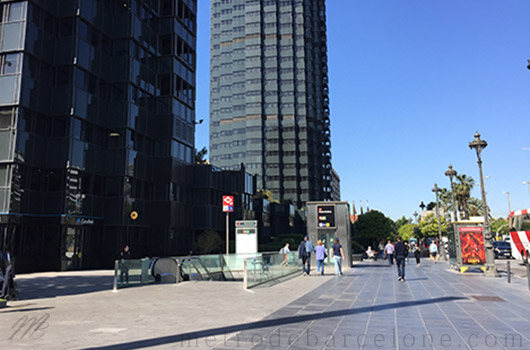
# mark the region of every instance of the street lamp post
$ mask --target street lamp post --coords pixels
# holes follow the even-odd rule
[[[444,174],[450,178],[451,190],[451,197],[453,213],[453,223],[452,221],[453,229],[453,233],[454,237],[458,234],[457,230],[456,223],[458,220],[457,204],[455,199],[454,190],[454,184],[453,179],[457,174],[457,170],[456,172],[453,168],[451,163],[448,167],[448,169]]]
[[[529,194],[530,192],[530,181],[524,181],[521,183],[526,184],[528,184],[529,188]]]
[[[435,183],[433,188],[432,191],[435,192],[436,200],[436,206],[435,211],[437,219],[438,224],[439,242],[438,242],[441,260],[445,260],[446,256],[444,247],[442,239],[442,235],[440,218],[439,211],[439,205],[438,194],[441,190],[442,189],[438,188],[437,184]]]
[[[480,139],[480,135],[477,131],[474,136],[475,138],[469,145],[470,149],[474,149],[477,155],[481,186],[482,198],[484,209],[484,227],[483,231],[484,237],[484,242],[486,259],[485,274],[486,277],[499,277],[499,274],[496,268],[494,260],[494,255],[491,232],[489,222],[489,215],[484,182],[484,178],[482,168],[481,151],[487,147],[487,142]]]
[[[454,191],[454,186],[453,179],[457,174],[457,173],[453,168],[451,164],[448,166],[448,170],[444,174],[450,178],[451,190],[451,200],[452,202],[454,219],[453,220],[454,222],[458,221],[457,208],[457,204],[455,200]],[[456,235],[456,230],[455,233]]]

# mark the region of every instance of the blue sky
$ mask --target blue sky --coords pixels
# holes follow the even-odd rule
[[[332,161],[341,178],[341,200],[355,201],[358,211],[360,201],[394,219],[404,216],[411,217],[421,201],[427,203],[435,200],[432,188],[435,182],[440,187],[449,187],[449,179],[443,174],[451,163],[456,171],[474,177],[476,184],[472,196],[481,197],[476,153],[467,146],[478,130],[489,145],[482,153],[488,203],[495,217],[508,215],[508,202],[504,191],[509,191],[512,210],[530,208],[529,188],[522,181],[530,181],[530,70],[525,69],[530,55],[530,0],[495,1],[417,0],[397,1],[365,0],[327,0],[327,10],[332,152]],[[209,43],[209,0],[199,0],[197,66],[197,119],[205,119],[204,124],[197,126],[196,148],[208,147]]]

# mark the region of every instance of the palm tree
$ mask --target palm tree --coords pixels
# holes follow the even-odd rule
[[[482,201],[476,198],[472,197],[467,200],[467,205],[469,212],[470,216],[483,216],[484,214],[484,209]]]
[[[474,187],[475,183],[473,178],[464,174],[460,174],[455,177],[459,183],[455,184],[454,189],[455,187],[455,196],[458,203],[459,207],[464,214],[464,219],[469,219],[469,215],[468,202],[472,188]]]

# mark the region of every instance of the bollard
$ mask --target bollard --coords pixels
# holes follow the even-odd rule
[[[508,283],[511,283],[511,270],[510,261],[507,261],[507,273]]]
[[[113,291],[115,294],[118,290],[118,260],[116,260],[115,263],[115,270],[113,284]]]
[[[524,265],[526,265],[527,275],[528,287],[530,291],[530,264],[528,262]]]
[[[526,250],[526,256],[524,258],[524,263],[526,267],[527,275],[528,287],[530,291],[530,267],[529,256],[529,252],[530,251]]]

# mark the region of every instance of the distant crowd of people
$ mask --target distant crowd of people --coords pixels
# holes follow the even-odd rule
[[[405,265],[411,253],[415,259],[417,267],[421,267],[422,247],[428,250],[430,258],[436,263],[438,256],[438,248],[435,240],[428,244],[423,241],[419,242],[415,241],[404,241],[401,237],[397,237],[395,241],[389,240],[384,244],[376,242],[377,250],[369,246],[363,255],[363,260],[377,260],[379,256],[388,261],[389,265],[397,265],[399,281],[405,281]],[[327,257],[328,250],[322,241],[318,240],[316,246],[313,245],[308,236],[305,236],[298,246],[298,257],[302,264],[304,276],[309,275],[311,270],[311,257],[314,253],[317,266],[316,272],[324,275],[325,261]],[[329,250],[331,260],[334,262],[335,274],[341,277],[342,273],[342,262],[344,259],[344,250],[338,238],[335,238],[333,244]],[[288,242],[281,250],[280,248],[280,253],[285,255],[282,265],[288,264],[288,257],[291,250]]]

